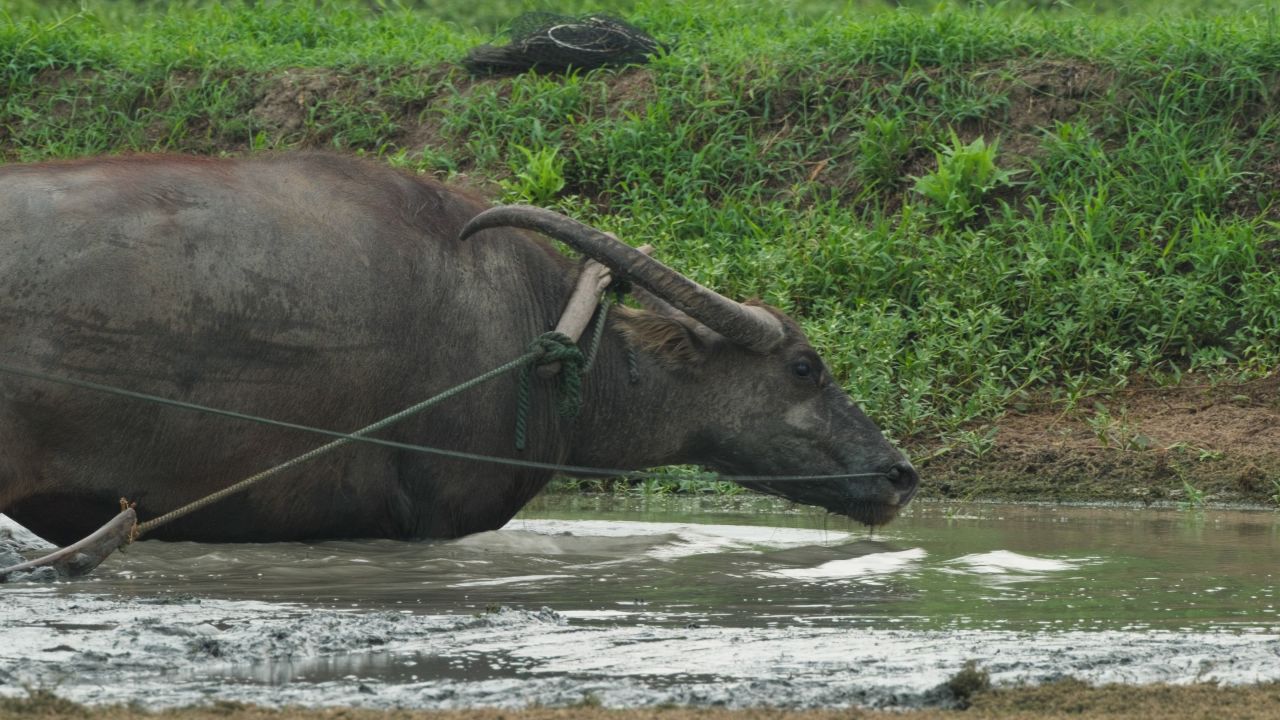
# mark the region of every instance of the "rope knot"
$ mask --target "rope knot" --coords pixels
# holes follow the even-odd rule
[[[584,360],[583,354],[571,338],[559,332],[552,331],[543,334],[534,340],[529,347],[529,351],[539,354],[531,361],[530,365],[535,366],[557,362],[563,363],[568,366],[581,365]]]
[[[582,379],[586,358],[573,340],[561,333],[552,331],[545,333],[534,340],[529,349],[532,359],[521,368],[518,387],[516,430],[515,444],[518,451],[526,448],[527,418],[531,400],[532,370],[539,366],[554,363],[561,363],[561,370],[558,376],[558,391],[557,410],[562,417],[575,417],[580,410]]]

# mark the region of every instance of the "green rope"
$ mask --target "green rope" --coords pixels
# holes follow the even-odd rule
[[[580,410],[582,381],[583,377],[593,366],[601,345],[609,311],[614,301],[607,292],[596,311],[591,340],[585,355],[569,337],[557,332],[548,332],[536,339],[530,348],[530,354],[538,354],[521,369],[517,392],[517,412],[515,428],[515,448],[522,451],[527,447],[527,419],[531,404],[532,384],[532,372],[536,367],[560,362],[558,412],[562,417],[575,417]]]
[[[561,363],[558,409],[562,416],[575,417],[581,408],[582,376],[588,363],[581,351],[571,339],[561,333],[549,332],[537,338],[524,355],[503,365],[394,414],[266,470],[253,475],[217,492],[138,525],[135,531],[136,537],[249,488],[265,479],[307,462],[391,425],[492,379],[519,368],[516,444],[519,450],[525,449],[532,369],[542,364]],[[0,371],[77,386],[143,400],[163,400],[146,394],[127,391],[96,383],[57,378],[42,373],[0,364]],[[249,420],[260,420],[249,415],[228,411],[217,411],[194,404],[170,400],[164,404]],[[608,308],[606,303],[600,313],[595,327],[591,349],[592,362],[600,344]]]
[[[598,309],[592,336],[583,369],[584,373],[588,373],[593,366],[601,345],[608,314],[614,302],[606,295],[602,300]]]
[[[539,336],[532,344],[526,356],[531,358],[521,367],[518,386],[515,443],[517,450],[525,450],[527,443],[527,418],[531,403],[532,372],[535,368],[543,364],[560,363],[558,411],[562,417],[575,417],[581,408],[581,391],[585,360],[583,353],[569,336],[553,331]]]
[[[503,458],[407,444],[367,437],[369,433],[377,431],[515,369],[520,369],[517,401],[516,446],[522,451],[525,447],[531,391],[531,371],[539,365],[561,363],[559,409],[561,416],[577,416],[581,406],[582,377],[594,361],[599,348],[610,305],[605,301],[599,310],[588,355],[584,355],[572,340],[561,333],[549,332],[537,338],[524,355],[461,384],[351,433],[342,433],[240,413],[123,389],[89,381],[60,377],[41,372],[0,363],[0,372],[67,385],[204,413],[332,436],[335,440],[245,479],[219,491],[136,526],[133,537],[137,538],[154,529],[244,490],[261,481],[353,442],[365,442],[452,457],[529,468],[621,477],[661,477],[654,473],[568,466]],[[863,477],[881,477],[883,472],[824,476],[718,477],[738,481],[806,481]],[[630,382],[639,382],[637,357],[632,349],[627,354]]]
[[[631,293],[631,283],[625,278],[618,277],[606,288],[606,294],[612,294],[612,301],[605,300],[605,312],[613,304],[620,304],[624,302],[626,296]],[[639,357],[635,349],[628,344],[625,353],[629,383],[633,385],[640,383]],[[589,370],[601,338],[604,325],[602,320],[597,326],[588,364]]]
[[[400,442],[283,421],[124,389],[95,382],[59,376],[16,366],[0,363],[0,372],[184,410],[279,428],[303,432],[355,442],[455,459],[535,470],[544,470],[590,476],[635,479],[657,479],[669,477],[669,473],[567,465],[474,453]],[[806,482],[873,477],[883,477],[884,473],[849,473],[818,475],[744,476],[708,472],[693,474],[695,478],[723,480],[737,482]],[[494,376],[528,361],[528,354],[471,382],[475,383]],[[446,392],[451,396],[461,387]]]
[[[384,428],[474,387],[529,363],[538,357],[539,352],[531,350],[523,356],[374,423],[273,467],[258,473],[208,496],[138,525],[135,535],[140,536],[153,529],[242,491],[267,478],[333,451],[367,434]]]
[[[640,383],[639,356],[635,349],[628,347],[626,354],[626,359],[628,370],[628,375],[629,383],[633,385]]]

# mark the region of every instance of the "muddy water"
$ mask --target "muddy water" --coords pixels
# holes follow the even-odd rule
[[[61,693],[89,703],[134,700],[160,707],[220,698],[252,702],[427,707],[572,703],[590,697],[610,705],[697,704],[809,706],[947,704],[943,682],[969,659],[987,668],[996,682],[1037,682],[1070,675],[1097,682],[1280,680],[1280,516],[1270,512],[1091,509],[1036,506],[916,504],[906,516],[874,534],[833,517],[755,497],[701,499],[542,497],[502,531],[436,543],[364,542],[231,546],[147,542],[109,561],[90,582],[0,586],[0,693],[17,693],[23,685],[57,685]]]

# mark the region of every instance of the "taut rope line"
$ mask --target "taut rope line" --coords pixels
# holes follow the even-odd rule
[[[248,488],[262,480],[325,454],[378,430],[391,425],[475,386],[537,360],[543,352],[539,349],[532,351],[508,363],[385,418],[280,464],[251,476],[217,492],[145,522],[139,524],[135,532],[135,538],[151,530]]]
[[[177,400],[89,381],[63,377],[0,362],[0,372],[94,391],[196,412],[332,437],[332,441],[245,479],[205,497],[137,525],[133,533],[134,539],[167,523],[242,491],[267,478],[302,464],[353,442],[361,442],[416,452],[501,465],[593,476],[645,479],[665,476],[650,472],[565,465],[486,455],[368,437],[369,433],[380,430],[463,392],[509,372],[551,362],[571,363],[574,351],[579,368],[584,359],[576,345],[570,342],[567,349],[562,347],[568,339],[558,333],[548,333],[539,337],[525,354],[487,372],[353,432],[345,433]],[[732,481],[761,483],[817,481],[866,477],[883,477],[885,473],[866,473],[808,476],[728,476],[708,473],[709,477]],[[566,412],[579,395],[575,386],[561,398],[561,412]],[[589,359],[593,359],[600,339],[598,331],[589,351]],[[517,445],[523,446],[523,424],[518,422]],[[520,402],[519,415],[527,411],[527,394]],[[602,325],[608,310],[607,306],[601,308],[598,324]]]
[[[369,433],[382,429],[476,386],[516,369],[539,362],[548,355],[548,347],[555,344],[559,338],[540,338],[532,349],[519,357],[470,380],[351,433],[341,433],[292,423],[288,423],[122,389],[94,382],[59,377],[36,371],[0,363],[0,372],[68,385],[194,411],[332,436],[335,440],[242,480],[228,487],[136,526],[133,536],[138,537],[160,526],[242,491],[267,478],[306,462],[355,441],[364,441],[425,451],[430,449],[364,437]]]
[[[275,427],[421,453],[514,467],[558,471],[577,475],[639,479],[654,479],[671,477],[667,474],[643,471],[568,465],[501,457],[375,438],[283,421],[126,390],[87,381],[50,375],[36,371],[0,364],[0,373],[8,373],[174,407]],[[754,476],[705,473],[702,477],[737,482],[796,482],[881,477],[886,474],[876,472],[821,475]]]

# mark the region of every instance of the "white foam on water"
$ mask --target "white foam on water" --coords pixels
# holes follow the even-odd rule
[[[1076,569],[1086,562],[1085,560],[1070,560],[1058,558],[1044,558],[1025,555],[1005,550],[997,550],[988,552],[966,555],[947,562],[953,565],[962,566],[969,572],[980,574],[1045,573],[1068,571]]]
[[[515,584],[522,584],[547,580],[568,579],[575,576],[560,574],[546,574],[542,575],[535,575],[513,576],[490,579],[466,581],[450,584],[449,587],[456,588],[473,587],[496,586]]]
[[[817,581],[853,579],[906,572],[919,567],[919,562],[925,558],[927,554],[922,548],[914,548],[903,551],[893,552],[873,553],[857,557],[829,561],[814,567],[788,568],[761,572],[756,575],[770,577],[780,577],[799,580]]]
[[[646,556],[664,560],[710,553],[784,548],[811,545],[839,544],[850,540],[851,536],[848,532],[811,529],[737,525],[715,525],[627,521],[559,520],[518,519],[508,524],[503,530],[517,530],[551,536],[596,537],[610,538],[671,535],[673,539],[649,549]]]
[[[560,614],[565,617],[571,619],[594,620],[633,617],[643,613],[640,611],[635,611],[611,610],[574,610],[561,612]]]

